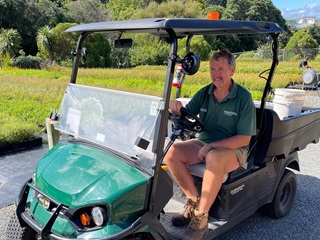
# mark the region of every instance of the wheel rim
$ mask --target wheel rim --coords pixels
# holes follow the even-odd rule
[[[288,204],[290,201],[292,193],[292,187],[290,183],[286,183],[283,188],[282,193],[280,197],[280,204],[281,208],[285,208],[289,205]]]

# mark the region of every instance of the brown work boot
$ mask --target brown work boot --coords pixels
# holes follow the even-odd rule
[[[173,225],[176,226],[181,226],[185,225],[189,223],[191,219],[191,216],[194,210],[197,206],[199,202],[199,197],[195,197],[188,198],[187,202],[184,207],[184,210],[181,212],[173,215],[171,220]]]
[[[191,220],[188,226],[188,227],[182,235],[180,239],[187,240],[201,240],[203,236],[208,230],[208,213],[199,213],[196,211],[195,210],[192,214]]]

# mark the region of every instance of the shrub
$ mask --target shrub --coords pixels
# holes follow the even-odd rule
[[[24,122],[21,120],[17,118],[12,116],[8,116],[3,113],[0,113],[0,146],[12,143],[33,139],[39,136],[39,130],[37,126],[31,123]]]
[[[18,67],[24,69],[41,69],[43,65],[43,60],[39,57],[29,55],[27,56],[20,56],[11,60],[11,66]]]

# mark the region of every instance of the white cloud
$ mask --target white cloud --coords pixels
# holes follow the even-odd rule
[[[319,18],[320,6],[320,4],[308,4],[310,5],[306,5],[304,8],[296,9],[288,9],[290,8],[282,9],[281,12],[283,17],[286,18],[293,18],[308,17],[312,17]]]

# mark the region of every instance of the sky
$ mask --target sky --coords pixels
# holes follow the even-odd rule
[[[319,4],[319,0],[272,0],[273,4],[280,10],[288,8],[289,9],[296,9],[303,8],[310,4]]]
[[[274,6],[278,8],[281,12],[282,16],[286,19],[293,18],[307,17],[311,17],[320,18],[320,4],[319,0],[272,0]]]

